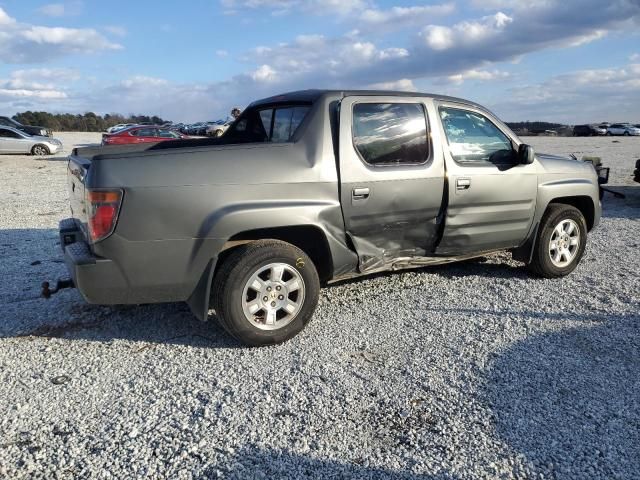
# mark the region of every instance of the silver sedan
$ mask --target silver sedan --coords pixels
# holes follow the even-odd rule
[[[4,126],[0,126],[0,154],[30,154],[40,156],[54,154],[62,150],[62,142],[55,138],[40,136],[32,136],[11,127]]]

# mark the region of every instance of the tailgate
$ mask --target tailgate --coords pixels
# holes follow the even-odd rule
[[[87,211],[85,201],[85,180],[92,161],[76,155],[71,155],[69,159],[67,177],[71,211],[71,215],[81,227],[86,237],[87,232]]]

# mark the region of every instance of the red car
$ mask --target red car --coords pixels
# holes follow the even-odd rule
[[[136,144],[143,143],[155,143],[163,141],[192,138],[169,129],[156,126],[136,126],[121,130],[112,134],[103,134],[102,139],[102,145],[109,145]]]

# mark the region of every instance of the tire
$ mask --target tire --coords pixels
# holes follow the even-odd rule
[[[261,240],[239,247],[225,259],[215,275],[211,295],[211,304],[220,323],[227,332],[243,343],[252,346],[261,346],[281,343],[290,339],[299,333],[311,319],[316,308],[320,289],[319,277],[314,264],[302,250],[288,243],[276,240]]]
[[[223,133],[222,130],[216,130],[213,135],[216,139],[217,138],[221,137]]]
[[[51,154],[49,150],[46,146],[42,145],[34,145],[31,150],[31,154],[34,156],[43,156]]]
[[[630,133],[627,131],[625,131],[623,135],[626,136],[630,136]]]
[[[607,132],[606,135],[607,136],[612,136],[612,133],[611,132]]]
[[[583,214],[575,207],[564,204],[551,204],[543,216],[538,233],[531,263],[527,267],[535,274],[544,278],[556,278],[565,276],[572,272],[578,265],[584,253],[587,239],[587,226]],[[578,244],[574,245],[576,237]],[[567,251],[562,250],[566,246]]]

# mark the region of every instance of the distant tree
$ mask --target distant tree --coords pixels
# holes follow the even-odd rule
[[[27,111],[16,114],[13,118],[19,122],[26,125],[35,125],[42,126],[57,131],[85,131],[98,132],[103,131],[112,126],[122,123],[132,123],[151,122],[155,124],[163,124],[168,122],[160,117],[155,115],[151,116],[143,115],[130,115],[126,116],[115,113],[110,113],[103,116],[97,114],[93,112],[87,112],[83,114],[52,114],[48,112],[37,112]]]

